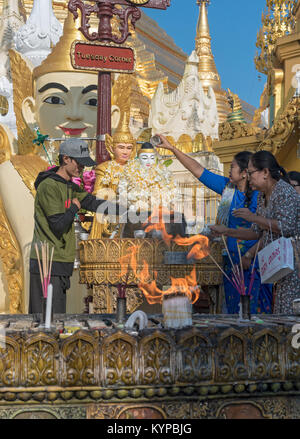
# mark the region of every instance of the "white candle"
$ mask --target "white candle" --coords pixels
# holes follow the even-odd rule
[[[51,324],[51,317],[52,303],[53,289],[53,285],[51,284],[48,285],[47,293],[46,312],[45,324],[45,328],[50,328]]]

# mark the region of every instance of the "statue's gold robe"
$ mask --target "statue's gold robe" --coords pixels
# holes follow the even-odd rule
[[[122,165],[115,160],[103,162],[95,168],[96,178],[93,195],[103,199],[112,200],[117,198],[117,192],[120,178],[124,171],[126,165]],[[109,237],[117,226],[117,224],[111,224],[106,216],[95,214],[92,227],[89,238],[92,239],[99,239]],[[119,230],[117,237],[120,233]]]

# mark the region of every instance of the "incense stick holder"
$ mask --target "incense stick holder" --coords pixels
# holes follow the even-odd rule
[[[122,324],[125,322],[126,318],[126,298],[121,297],[117,297],[117,301],[116,316],[116,320],[117,324]]]
[[[46,314],[47,302],[47,298],[43,297],[42,300],[42,321],[41,323],[45,324],[46,322]],[[53,322],[53,305],[52,303],[51,312],[51,322]]]
[[[242,318],[246,320],[251,320],[250,303],[250,296],[248,295],[242,295],[240,296],[240,300],[242,311]]]

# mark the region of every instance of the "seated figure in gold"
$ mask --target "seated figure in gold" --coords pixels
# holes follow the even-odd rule
[[[120,179],[124,171],[125,167],[131,160],[135,152],[136,142],[129,129],[129,122],[127,119],[127,115],[125,112],[117,130],[112,137],[106,133],[106,147],[111,157],[111,160],[101,163],[95,168],[96,178],[93,194],[100,198],[111,200],[117,198],[117,191]],[[116,224],[110,223],[108,217],[101,214],[96,214],[94,218],[92,229],[89,238],[92,239],[97,239],[110,237],[116,227]]]
[[[183,235],[185,226],[183,215],[178,213],[178,208],[180,200],[180,195],[178,186],[174,179],[172,174],[168,169],[168,161],[163,161],[154,147],[149,142],[145,142],[140,148],[137,155],[137,159],[128,162],[120,179],[118,190],[119,201],[122,205],[127,204],[129,209],[127,222],[122,232],[122,237],[134,237],[134,231],[145,228],[145,224],[151,215],[163,210],[164,213],[168,212],[171,215],[167,215],[169,224],[166,224],[166,229],[171,233]],[[151,237],[148,232],[146,237]]]

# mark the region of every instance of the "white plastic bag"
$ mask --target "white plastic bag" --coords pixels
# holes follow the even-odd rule
[[[274,241],[265,247],[265,248],[258,252],[258,258],[260,270],[261,282],[264,283],[272,283],[276,282],[294,271],[294,253],[291,238],[282,237]]]

